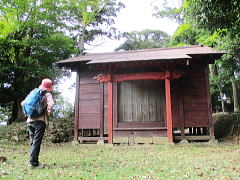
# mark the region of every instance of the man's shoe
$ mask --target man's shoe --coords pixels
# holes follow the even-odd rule
[[[34,167],[37,168],[42,169],[46,166],[43,164],[39,163],[38,166]]]
[[[39,163],[37,166],[34,166],[31,164],[28,165],[30,169],[35,169],[36,168],[43,169],[45,167],[44,164]]]
[[[36,167],[30,164],[28,164],[29,169],[34,169]]]

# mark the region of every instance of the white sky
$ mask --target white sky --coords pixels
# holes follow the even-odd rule
[[[159,30],[161,30],[165,32],[170,35],[172,35],[175,31],[176,30],[178,25],[172,21],[166,18],[160,19],[158,19],[152,16],[153,11],[153,7],[151,6],[151,2],[155,1],[153,0],[119,0],[124,3],[126,7],[122,9],[121,10],[118,14],[117,18],[115,20],[115,25],[114,25],[119,31],[123,33],[124,32],[139,31],[146,29]],[[124,41],[119,41],[106,39],[102,39],[97,42],[97,44],[101,44],[101,45],[94,48],[89,49],[88,52],[94,53],[103,52],[113,52],[115,48],[117,48]],[[177,3],[178,0],[169,0],[171,5],[174,1]],[[163,0],[156,0],[163,4],[164,0]]]
[[[162,19],[158,19],[152,16],[153,8],[151,5],[151,1],[158,1],[162,3],[166,0],[120,0],[127,6],[119,12],[117,17],[115,20],[115,26],[120,32],[124,32],[139,31],[146,29],[161,30],[165,32],[170,35],[174,33],[178,25],[172,21],[171,21],[166,18]],[[107,52],[113,52],[115,48],[119,46],[124,41],[120,41],[105,39],[101,39],[100,42],[96,42],[102,44],[92,49],[86,51],[92,53]],[[72,78],[63,82],[61,86],[62,86],[62,94],[64,98],[73,103],[75,95],[75,89],[69,89],[76,78],[73,72]],[[168,0],[172,5],[176,6],[179,0]]]

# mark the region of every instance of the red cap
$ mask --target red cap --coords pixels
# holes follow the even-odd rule
[[[40,84],[39,89],[43,89],[48,91],[52,91],[53,89],[52,85],[52,81],[51,80],[46,78],[47,79],[43,79],[41,85]]]

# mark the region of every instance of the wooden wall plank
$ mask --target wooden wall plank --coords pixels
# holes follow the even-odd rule
[[[185,127],[208,127],[208,113],[207,115],[208,109],[206,86],[205,70],[205,66],[206,65],[197,63],[198,64],[192,64],[192,66],[188,69],[186,77],[183,80],[181,85],[182,89],[183,106],[184,112],[184,121]]]
[[[172,113],[173,127],[180,127],[181,125],[180,113],[179,100],[180,100],[179,97],[179,92],[181,87],[179,87],[179,81],[181,81],[180,79],[178,80],[171,80],[171,98],[172,104],[171,109],[172,107]]]
[[[93,74],[89,77],[82,77],[80,83],[81,84],[97,84],[100,82],[98,80],[94,79],[94,74]]]
[[[118,111],[119,122],[148,122],[153,121],[151,122],[157,121],[161,122],[165,121],[165,102],[164,86],[163,81],[149,80],[139,80],[137,81],[127,81],[118,83]]]
[[[102,92],[100,88],[101,86],[99,82],[92,77],[96,76],[101,72],[95,71],[91,71],[87,71],[80,74],[80,87],[78,92],[79,92],[79,122],[79,129],[100,129],[100,120],[101,112],[100,114],[101,108],[100,104],[101,92]],[[104,84],[104,111],[103,116],[105,120],[104,123],[104,129],[108,128],[107,127],[108,121],[106,120],[108,116],[106,112],[108,108],[107,103],[107,86],[105,82]]]
[[[84,92],[80,94],[80,101],[83,100],[100,100],[100,93],[92,92]]]
[[[100,127],[100,121],[98,121],[98,119],[100,115],[100,113],[82,113],[80,114],[79,129],[99,129]]]
[[[81,100],[79,106],[79,110],[80,114],[83,113],[100,113],[100,100]]]
[[[131,131],[114,131],[114,137],[166,137],[167,135],[167,131],[165,130],[157,130],[141,131],[135,131],[129,130]]]
[[[82,84],[80,87],[80,94],[83,93],[100,93],[100,83],[95,83],[97,84]]]
[[[80,87],[78,91],[79,99],[79,123],[78,128],[81,129],[99,129],[100,127],[100,92],[101,94],[100,83],[96,80],[92,78],[101,72],[97,71],[90,71],[86,69],[86,70],[81,71],[80,76]]]
[[[118,128],[136,128],[141,127],[139,128],[146,127],[166,127],[165,124],[165,122],[121,122],[123,123],[118,123]]]

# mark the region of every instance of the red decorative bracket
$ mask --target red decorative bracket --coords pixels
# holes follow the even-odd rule
[[[98,77],[94,78],[101,82],[110,82],[111,80],[111,75],[109,74],[100,74],[96,76]]]

